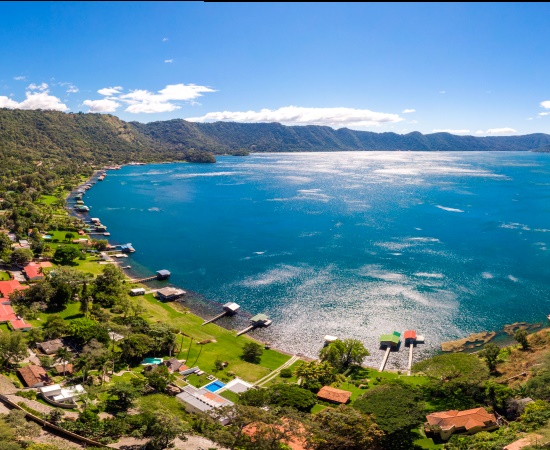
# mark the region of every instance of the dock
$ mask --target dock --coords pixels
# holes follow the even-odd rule
[[[161,281],[162,280],[168,280],[171,274],[168,270],[163,269],[156,272],[156,275],[151,276],[138,279],[134,279],[130,280],[130,282],[135,283],[139,283],[157,280]]]
[[[408,374],[410,377],[412,370],[413,354],[413,350],[416,344],[424,342],[424,337],[416,334],[418,333],[414,330],[408,330],[404,332],[405,344],[409,346],[408,370]]]
[[[250,321],[251,325],[250,325],[246,328],[238,332],[236,336],[239,336],[248,332],[256,328],[265,327],[269,327],[272,323],[271,319],[270,321],[268,317],[268,316],[264,314],[257,314],[257,315],[251,318]]]
[[[385,347],[385,354],[382,363],[380,367],[380,373],[384,370],[386,364],[390,353],[392,349],[397,349],[401,342],[401,333],[396,331],[392,332],[394,333],[389,334],[385,334],[380,336],[380,343],[381,347]]]
[[[239,305],[233,302],[230,302],[223,305],[223,307],[224,311],[211,319],[208,320],[202,323],[203,326],[209,323],[212,323],[225,316],[231,316],[235,314],[237,314],[236,313],[240,307]]]

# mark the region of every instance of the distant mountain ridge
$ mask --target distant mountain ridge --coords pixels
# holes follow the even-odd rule
[[[445,133],[422,134],[418,131],[403,135],[390,132],[378,133],[366,131],[358,131],[345,128],[335,130],[325,126],[287,126],[277,123],[238,123],[232,122],[194,123],[179,119],[147,123],[129,122],[137,129],[147,136],[167,144],[175,144],[192,147],[198,150],[207,150],[219,154],[244,149],[253,152],[293,152],[326,151],[381,150],[429,151],[533,151],[550,145],[550,135],[541,133],[518,136],[491,136],[487,137],[461,136]]]
[[[350,130],[345,128],[336,130],[325,126],[287,126],[277,123],[237,123],[231,122],[195,123],[179,119],[146,123],[126,122],[113,115],[85,113],[64,113],[56,111],[30,110],[15,110],[0,108],[0,158],[23,157],[31,162],[49,161],[55,164],[70,161],[79,164],[103,164],[107,162],[126,163],[132,161],[154,162],[179,160],[193,162],[215,162],[214,154],[246,154],[250,152],[292,152],[397,150],[406,151],[550,151],[550,135],[541,133],[518,136],[487,137],[459,136],[446,133],[423,134],[418,131],[403,135],[388,132],[382,133]]]

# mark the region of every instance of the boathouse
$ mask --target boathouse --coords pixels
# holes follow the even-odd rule
[[[130,290],[130,294],[131,296],[135,296],[144,295],[145,293],[145,289],[143,288],[135,288]]]
[[[170,301],[175,300],[186,294],[186,291],[177,288],[171,287],[166,287],[157,291],[157,298],[161,301]]]
[[[385,334],[380,336],[380,342],[381,346],[396,347],[399,345],[400,341],[401,333],[394,331],[393,333],[389,334]]]
[[[229,302],[223,305],[223,309],[225,310],[228,315],[234,315],[240,307],[237,303],[231,302]]]
[[[157,278],[159,280],[164,280],[169,278],[171,274],[168,270],[163,269],[156,272]]]
[[[250,322],[253,326],[258,327],[267,326],[272,323],[271,322],[268,316],[264,314],[257,314],[250,319]]]

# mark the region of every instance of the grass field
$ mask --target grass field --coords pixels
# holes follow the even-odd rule
[[[0,281],[9,281],[11,278],[8,272],[2,271],[0,271]]]
[[[58,201],[60,201],[60,200],[57,196],[49,195],[42,195],[38,201],[37,202],[37,203],[47,205],[52,205]]]

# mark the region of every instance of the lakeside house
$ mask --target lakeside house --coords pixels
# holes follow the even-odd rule
[[[31,388],[40,387],[50,384],[52,381],[44,369],[40,366],[35,365],[31,364],[23,367],[17,370],[20,377],[23,381],[26,386]]]
[[[170,271],[164,269],[156,272],[157,278],[159,280],[164,280],[169,278],[171,274]]]
[[[317,396],[320,400],[332,403],[339,404],[345,404],[349,402],[352,394],[351,392],[339,389],[329,386],[325,386],[321,388],[317,394]]]
[[[166,287],[161,289],[156,292],[157,296],[157,298],[161,301],[170,301],[175,300],[181,297],[187,293],[183,290],[178,288],[172,287]]]
[[[199,389],[189,385],[184,387],[182,392],[176,396],[176,399],[184,404],[186,411],[190,413],[209,413],[224,406],[229,406],[233,405],[233,402],[203,388]],[[230,421],[229,417],[218,417],[218,421],[224,425],[227,425]]]
[[[46,386],[39,389],[40,395],[48,402],[60,406],[75,406],[77,398],[86,393],[85,389],[79,384],[72,387],[63,388],[57,384]]]
[[[135,296],[144,295],[146,291],[145,290],[144,288],[135,288],[130,290],[130,294],[131,296]]]
[[[63,343],[61,339],[52,339],[54,340],[45,341],[40,343],[36,343],[36,347],[40,350],[47,355],[50,355],[56,353],[59,349],[64,347]]]
[[[27,285],[22,285],[19,281],[14,279],[15,280],[0,281],[0,297],[5,299],[9,299],[10,294],[16,290],[24,290],[30,287]]]
[[[11,306],[10,301],[0,300],[0,323],[7,323],[9,328],[15,331],[27,331],[31,329],[32,325],[25,322],[25,321],[21,316],[17,315]]]
[[[26,266],[22,269],[26,278],[29,282],[38,281],[44,278],[43,269],[52,267],[51,262],[47,261],[43,261],[38,263],[31,262]]]
[[[484,408],[475,408],[473,409],[460,411],[454,410],[433,413],[426,416],[427,422],[425,426],[426,433],[439,434],[442,440],[447,440],[455,433],[474,434],[483,431],[491,431],[498,428],[498,426],[495,415],[487,412]]]

